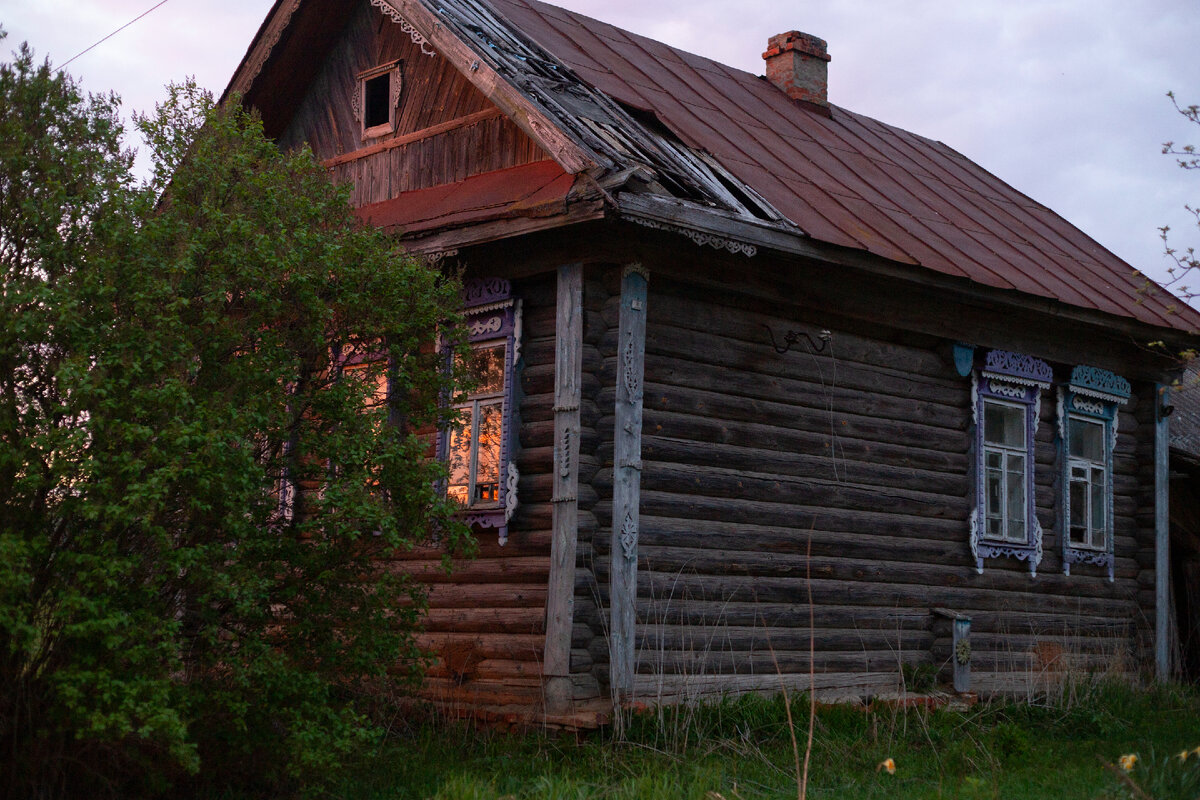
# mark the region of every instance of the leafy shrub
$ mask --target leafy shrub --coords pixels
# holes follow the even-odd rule
[[[357,223],[346,201],[308,151],[284,154],[264,138],[260,122],[234,102],[217,109],[194,85],[177,86],[156,115],[138,119],[155,161],[154,179],[136,187],[121,145],[115,98],[83,99],[69,77],[35,65],[25,47],[0,73],[0,260],[5,287],[0,296],[0,792],[11,797],[131,795],[237,786],[260,792],[322,786],[349,753],[377,739],[364,700],[418,677],[421,662],[411,634],[423,597],[415,584],[381,566],[389,555],[436,535],[453,547],[464,533],[435,489],[440,469],[426,458],[422,433],[440,421],[439,398],[451,387],[430,344],[431,332],[453,319],[457,287]],[[387,357],[362,373],[341,372],[344,354],[382,351]],[[372,403],[374,388],[385,376],[392,390],[388,404]]]

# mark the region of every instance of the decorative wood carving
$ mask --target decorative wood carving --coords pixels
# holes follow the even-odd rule
[[[261,71],[274,49],[278,44],[284,31],[288,28],[292,17],[299,8],[301,0],[292,0],[282,8],[282,14],[278,17],[276,22],[270,30],[269,37],[256,49],[251,61],[247,65],[245,72],[246,77],[241,83],[247,90]]]
[[[466,281],[463,286],[463,307],[468,308],[490,304],[509,299],[512,293],[511,284],[508,280],[497,277],[477,278]]]
[[[1069,386],[1060,390],[1059,431],[1062,444],[1062,473],[1060,477],[1060,502],[1062,509],[1061,539],[1063,574],[1070,575],[1073,564],[1088,564],[1107,568],[1109,582],[1115,581],[1113,460],[1117,442],[1118,406],[1127,402],[1131,395],[1131,386],[1125,378],[1095,367],[1080,365],[1073,369]],[[1071,510],[1071,465],[1069,420],[1071,416],[1090,419],[1105,426],[1104,478],[1105,482],[1104,544],[1102,548],[1088,547],[1072,541],[1070,528]]]
[[[610,599],[611,607],[610,640],[611,686],[617,693],[629,693],[633,687],[635,630],[636,620],[638,539],[640,518],[641,439],[647,292],[647,273],[639,264],[625,268],[622,279],[618,340],[620,364],[616,381],[613,504],[613,527],[611,541]]]
[[[624,519],[621,529],[620,539],[622,552],[626,560],[631,561],[635,561],[637,557],[638,526],[634,520],[631,513],[627,512]]]
[[[716,249],[723,249],[736,254],[742,254],[753,258],[757,253],[757,247],[751,244],[679,226],[631,216],[627,219],[645,227],[676,233],[686,236],[699,246],[710,246]]]
[[[1072,391],[1078,394],[1086,395],[1111,402],[1124,403],[1128,401],[1131,395],[1131,386],[1128,380],[1111,372],[1093,367],[1081,365],[1073,369],[1070,382]]]
[[[990,378],[995,377],[1008,382],[1048,389],[1053,381],[1053,371],[1046,362],[1028,355],[999,350],[991,350],[987,355],[983,375]]]
[[[508,524],[519,505],[517,491],[519,476],[514,457],[517,421],[516,410],[516,375],[523,307],[520,300],[511,298],[511,283],[499,277],[468,280],[464,286],[464,320],[470,342],[506,341],[504,371],[505,379],[502,409],[499,466],[501,478],[495,507],[469,510],[463,518],[470,526],[487,529],[497,529],[499,545],[507,544]],[[437,456],[443,460],[448,457],[449,435],[439,430],[436,445]],[[442,347],[439,334],[438,349]]]
[[[969,544],[976,563],[977,572],[982,573],[986,558],[1009,557],[1028,562],[1031,575],[1035,576],[1043,555],[1043,534],[1036,512],[1036,502],[1034,442],[1040,416],[1041,390],[1049,387],[1053,374],[1049,365],[1039,359],[1006,351],[993,350],[986,355],[985,368],[978,374],[972,373],[972,409],[975,425],[974,445],[976,482],[975,506],[970,517]],[[1025,430],[1024,481],[1025,512],[1024,527],[1026,538],[1024,542],[988,536],[985,519],[986,509],[984,455],[984,407],[989,397],[1021,404],[1024,408]]]
[[[583,284],[581,263],[558,267],[557,302],[555,336],[554,455],[552,505],[552,537],[546,613],[545,647],[542,667],[548,686],[567,680],[570,674],[570,659],[573,618],[578,520],[578,473],[583,332]]]
[[[632,405],[637,404],[641,399],[641,386],[642,370],[640,350],[644,348],[644,342],[641,346],[631,338],[626,344],[622,352],[622,376],[625,386],[626,402]]]
[[[431,56],[437,55],[431,47],[425,37],[406,20],[386,0],[370,0],[370,4],[378,9],[394,23],[398,24],[403,32],[409,35],[412,41],[417,44],[424,55]]]

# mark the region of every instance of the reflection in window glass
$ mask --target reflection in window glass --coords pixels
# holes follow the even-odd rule
[[[1070,421],[1070,456],[1097,462],[1104,461],[1103,424],[1099,422],[1072,417]]]
[[[465,507],[472,508],[498,505],[500,498],[500,468],[503,427],[503,396],[505,388],[506,344],[500,343],[477,347],[472,353],[473,360],[470,369],[477,383],[465,402],[458,406],[463,424],[451,433],[449,444],[449,474],[448,496]]]
[[[478,380],[478,386],[473,394],[477,396],[492,395],[502,393],[504,386],[505,345],[501,344],[495,346],[485,347],[475,350],[474,374]]]
[[[1069,539],[1072,546],[1103,550],[1108,548],[1108,493],[1106,431],[1106,423],[1098,420],[1070,417],[1068,426],[1069,480]]]
[[[474,440],[473,433],[473,417],[471,408],[462,409],[462,424],[451,430],[448,454],[448,469],[449,473],[448,496],[453,500],[464,506],[468,505],[472,444]]]
[[[383,406],[387,400],[387,377],[385,365],[380,362],[365,362],[342,367],[342,374],[344,378],[358,382],[370,382],[369,386],[365,387],[367,392],[366,407],[373,408]]]
[[[477,458],[477,471],[473,503],[495,503],[499,500],[501,426],[502,420],[500,403],[493,403],[480,408],[480,414]]]
[[[985,404],[985,428],[984,435],[987,442],[1006,446],[1024,448],[1025,444],[1025,408],[989,402]]]

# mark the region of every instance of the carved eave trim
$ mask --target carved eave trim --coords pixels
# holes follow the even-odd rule
[[[430,47],[428,40],[395,9],[385,0],[369,0],[371,5],[377,8],[394,23],[400,25],[402,31],[410,37],[414,44],[418,45],[423,54],[431,57],[437,54],[435,50]]]
[[[284,0],[277,5],[274,12],[264,23],[261,29],[261,34],[251,46],[222,97],[222,102],[231,93],[246,94],[260,73],[285,32],[290,26],[293,17],[301,4],[301,0]]]
[[[723,249],[733,253],[752,257],[757,254],[757,247],[751,244],[714,234],[707,233],[683,226],[651,220],[640,217],[630,217],[630,221],[647,228],[675,233],[685,236],[690,239],[698,246],[709,246],[719,250]]]

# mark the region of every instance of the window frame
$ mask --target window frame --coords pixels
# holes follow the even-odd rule
[[[1131,386],[1127,380],[1106,370],[1080,365],[1073,369],[1070,384],[1059,388],[1058,407],[1058,443],[1061,467],[1059,492],[1062,511],[1060,529],[1063,573],[1070,576],[1072,564],[1090,564],[1106,568],[1109,581],[1115,581],[1114,475],[1113,462],[1116,449],[1119,409],[1131,397]],[[1099,546],[1074,540],[1071,527],[1073,468],[1085,465],[1089,470],[1089,488],[1092,469],[1101,467],[1104,477],[1104,522],[1101,530],[1104,540]],[[1072,420],[1102,425],[1101,439],[1104,449],[1102,461],[1071,455],[1071,424]],[[1090,513],[1086,526],[1089,533],[1094,530]]]
[[[519,471],[515,463],[516,395],[516,374],[521,355],[522,315],[522,301],[513,295],[510,281],[499,278],[482,278],[465,281],[463,295],[463,316],[470,345],[475,349],[504,345],[503,387],[500,392],[481,396],[470,395],[461,403],[446,403],[456,408],[470,406],[482,397],[490,406],[498,395],[501,405],[501,417],[498,500],[485,505],[465,506],[459,513],[460,518],[472,527],[497,530],[499,543],[502,547],[507,541],[509,523],[518,506],[518,491]],[[448,463],[451,431],[447,428],[438,431],[436,450],[437,457],[444,463]],[[473,432],[478,428],[478,416],[473,413],[471,422]],[[474,479],[468,479],[468,498],[474,489]],[[472,454],[478,440],[473,434]],[[467,468],[474,473],[474,464]]]
[[[361,72],[357,74],[352,103],[356,120],[360,123],[361,140],[365,141],[394,133],[398,122],[398,107],[403,85],[402,60],[397,59]],[[367,109],[368,95],[366,88],[368,81],[387,75],[389,79],[388,104],[388,122],[368,127]]]
[[[974,427],[973,462],[975,473],[975,506],[970,516],[970,545],[978,573],[982,574],[986,558],[1010,557],[1027,562],[1033,577],[1043,556],[1043,533],[1036,514],[1035,459],[1035,440],[1040,417],[1041,391],[1050,387],[1054,374],[1047,363],[1027,355],[992,349],[987,355],[984,368],[972,371],[972,407]],[[988,476],[987,455],[990,451],[1008,454],[1022,453],[1024,460],[1022,512],[1024,521],[1024,538],[1009,538],[1008,497],[1007,491],[1002,504],[1002,532],[1000,536],[988,535]],[[985,433],[986,412],[989,405],[1019,408],[1024,412],[1024,448],[988,442]],[[1002,465],[1004,476],[1008,475],[1007,460]]]

